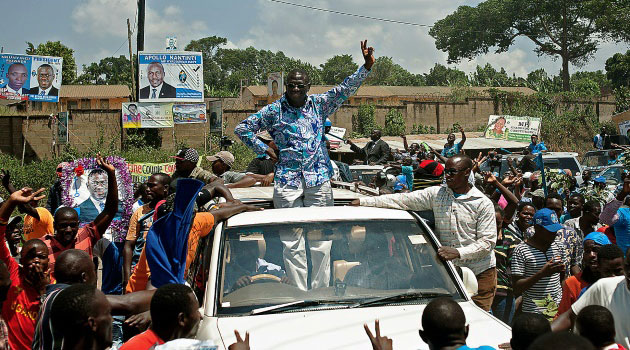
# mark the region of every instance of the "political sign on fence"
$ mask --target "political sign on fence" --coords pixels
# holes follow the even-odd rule
[[[216,100],[214,101],[209,101],[209,109],[208,107],[210,118],[210,132],[222,132],[222,100]]]
[[[32,55],[0,54],[0,98],[4,99],[52,102],[58,102],[59,91],[62,83],[62,65],[63,59],[59,57],[38,56]]]
[[[206,111],[206,104],[173,104],[173,119],[175,124],[205,123],[207,122]]]
[[[283,72],[272,72],[274,73],[269,73],[268,78],[267,87],[269,96],[278,96],[283,94],[284,85],[283,81],[284,75],[283,77]]]
[[[67,144],[69,141],[68,118],[68,113],[67,111],[65,112],[60,112],[58,113],[57,122],[57,144]]]
[[[522,142],[531,142],[531,135],[538,135],[540,130],[541,118],[503,115],[490,115],[484,137],[487,138],[498,139]]]
[[[122,104],[122,120],[123,128],[169,128],[173,127],[173,103],[141,103],[130,102]]]
[[[175,162],[171,163],[128,163],[127,166],[133,182],[134,183],[138,184],[146,182],[151,175],[155,173],[164,173],[170,175],[174,174],[175,168]]]
[[[619,134],[628,136],[630,139],[630,121],[624,121],[618,124],[619,130]]]
[[[88,225],[104,210],[109,189],[107,172],[98,166],[95,158],[83,158],[67,163],[63,166],[61,180],[63,205],[74,208],[78,212],[80,226]],[[112,237],[114,242],[123,242],[126,235],[130,218],[132,214],[132,206],[134,201],[132,185],[127,165],[123,157],[109,157],[105,158],[115,169],[119,200],[117,212],[108,230]]]
[[[201,52],[155,53],[140,52],[138,55],[139,65],[139,83],[140,87],[139,96],[139,102],[203,102],[204,85],[203,80],[203,67],[202,56]]]

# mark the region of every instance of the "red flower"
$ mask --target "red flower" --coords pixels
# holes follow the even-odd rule
[[[75,173],[78,178],[84,174],[84,167],[82,165],[78,165],[74,170]]]

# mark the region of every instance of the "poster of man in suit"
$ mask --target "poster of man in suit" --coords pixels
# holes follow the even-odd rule
[[[139,64],[139,86],[140,84],[139,99],[140,102],[203,102],[204,85],[203,80],[203,65],[201,53],[195,52],[184,52],[154,53],[140,52],[138,56]]]
[[[60,88],[62,83],[62,78],[61,74],[63,59],[59,57],[40,56],[32,55],[0,54],[0,98],[9,99],[38,101],[51,102],[57,102]]]

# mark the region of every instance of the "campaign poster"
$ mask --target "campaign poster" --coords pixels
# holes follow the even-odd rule
[[[141,52],[138,54],[139,66],[139,83],[140,87],[139,96],[139,102],[204,102],[203,64],[202,59],[202,54],[199,52],[179,52],[157,53]]]
[[[222,130],[222,104],[220,99],[215,101],[209,101],[208,112],[210,116],[210,132],[220,133]]]
[[[173,103],[143,103],[129,102],[122,104],[122,120],[123,128],[172,128],[174,123],[173,120]]]
[[[622,135],[626,135],[629,139],[630,137],[630,121],[624,121],[618,124],[619,130],[619,134]]]
[[[541,118],[503,115],[490,115],[484,136],[486,138],[498,139],[521,142],[531,142],[531,135],[538,135],[540,130],[541,122]]]
[[[58,113],[57,122],[57,144],[67,144],[69,141],[68,118],[68,112],[60,112]]]
[[[138,184],[145,183],[152,174],[159,173],[164,173],[170,175],[174,174],[175,168],[175,162],[169,163],[129,163],[127,164],[130,175],[132,180],[134,184]]]
[[[58,102],[59,92],[62,82],[62,65],[63,59],[59,57],[54,57],[30,55],[4,54],[0,54],[0,98],[15,100],[25,100],[49,102]]]
[[[203,123],[207,123],[206,110],[206,104],[173,104],[173,119],[175,124],[182,124]]]
[[[95,158],[84,158],[67,163],[63,166],[61,179],[63,204],[76,210],[79,216],[80,227],[90,224],[104,210],[108,191],[108,174],[98,166]],[[106,160],[115,168],[119,202],[117,212],[106,234],[111,234],[115,242],[124,242],[134,201],[132,184],[127,165],[124,159],[120,157],[107,157]]]
[[[268,79],[267,86],[269,96],[279,96],[283,94],[284,85],[283,80],[283,72],[273,72],[268,75]]]

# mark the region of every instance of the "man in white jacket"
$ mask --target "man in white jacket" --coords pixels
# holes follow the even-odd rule
[[[469,183],[468,179],[473,167],[473,162],[467,155],[459,154],[448,159],[444,172],[446,180],[446,185],[436,186],[414,192],[363,198],[353,201],[351,205],[356,205],[417,211],[428,210],[434,210],[436,233],[442,245],[438,251],[439,257],[445,261],[452,261],[456,265],[470,268],[476,275],[479,287],[478,293],[473,299],[477,305],[488,311],[492,304],[497,284],[496,262],[493,250],[496,243],[497,234],[494,205],[490,199]]]

